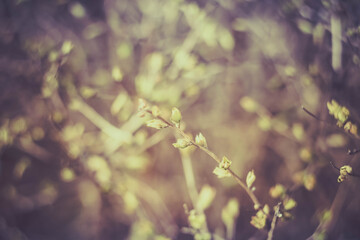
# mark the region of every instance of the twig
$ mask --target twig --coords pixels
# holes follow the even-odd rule
[[[280,212],[280,208],[282,203],[280,201],[275,208],[275,210],[273,218],[271,223],[271,227],[269,233],[268,231],[268,235],[267,240],[272,240],[273,236],[273,234],[276,224],[278,218],[279,218],[281,213]]]
[[[325,120],[321,119],[307,109],[303,106],[301,106],[302,110],[304,111],[309,115],[315,119],[321,122],[329,123]]]
[[[199,145],[190,137],[182,130],[160,116],[156,116],[155,118],[164,122],[165,124],[174,129],[183,137],[188,141],[194,146],[198,148],[204,152],[208,155],[218,163],[222,162],[221,161],[219,157],[214,153],[208,149],[204,147]],[[238,175],[229,168],[227,170],[236,181],[246,192],[256,207],[257,208],[256,210],[261,207],[261,205],[259,201],[252,191],[247,186],[241,179]],[[152,112],[149,110],[144,110],[147,112],[152,115]]]
[[[360,149],[355,149],[351,150],[349,148],[347,154],[350,155],[355,155],[355,154],[360,152]]]

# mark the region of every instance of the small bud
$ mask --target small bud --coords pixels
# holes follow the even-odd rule
[[[249,171],[247,175],[246,182],[248,188],[251,188],[252,185],[256,179],[256,177],[254,173],[254,170],[250,170],[252,171]]]
[[[138,100],[138,111],[141,111],[146,109],[147,107],[147,103],[144,99],[140,98]]]
[[[171,120],[174,124],[178,125],[180,122],[182,118],[181,113],[179,109],[175,107],[172,108]]]
[[[178,139],[177,142],[172,144],[175,148],[183,149],[191,145],[191,142],[187,141],[189,140],[183,139]]]
[[[159,107],[158,106],[154,106],[151,108],[152,114],[154,117],[158,117],[160,114],[161,113]]]
[[[207,143],[205,137],[201,134],[203,133],[199,133],[195,138],[196,145],[197,144],[200,146],[207,148]]]
[[[230,166],[232,162],[233,161],[231,161],[226,157],[225,156],[221,159],[223,160],[219,163],[219,168],[221,168],[225,170],[227,170]]]
[[[168,127],[168,125],[164,122],[158,119],[153,119],[148,121],[147,120],[146,125],[149,127],[157,129],[160,129]]]

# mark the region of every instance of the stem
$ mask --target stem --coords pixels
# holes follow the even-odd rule
[[[219,157],[214,153],[208,149],[204,147],[199,145],[192,139],[182,130],[160,116],[155,117],[168,125],[170,127],[174,129],[183,137],[193,145],[203,151],[218,163],[222,162],[221,161]],[[244,189],[256,207],[256,209],[261,207],[261,205],[259,201],[253,192],[247,186],[241,179],[238,175],[229,168],[227,169],[231,175],[236,181],[240,186],[240,187]],[[149,110],[144,110],[147,112],[151,114],[153,113]]]
[[[273,218],[271,224],[271,228],[269,232],[268,231],[268,235],[267,240],[272,240],[273,236],[273,234],[276,224],[278,216],[279,218],[280,210],[281,202],[279,202],[275,208],[275,210]]]
[[[195,179],[193,170],[191,160],[188,153],[182,153],[181,151],[181,156],[183,168],[184,175],[188,191],[191,201],[193,205],[193,208],[196,208],[197,203],[198,199],[198,192],[196,188]]]

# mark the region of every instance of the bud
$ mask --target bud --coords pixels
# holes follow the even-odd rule
[[[221,168],[225,170],[227,170],[230,166],[232,162],[233,161],[231,161],[226,157],[225,156],[221,159],[223,160],[219,163],[219,168]]]
[[[252,171],[249,171],[247,175],[246,182],[248,188],[251,188],[252,185],[256,179],[256,177],[254,173],[254,170],[250,170]]]
[[[203,133],[199,133],[195,138],[196,145],[197,144],[200,146],[207,148],[207,143],[205,137],[201,134]]]
[[[179,125],[180,122],[182,118],[181,113],[178,108],[174,107],[172,109],[171,120],[174,124]]]
[[[159,107],[158,106],[154,106],[151,108],[152,114],[154,117],[158,117],[160,114],[161,113]]]
[[[146,125],[149,127],[157,129],[160,129],[168,127],[168,125],[164,122],[158,119],[153,119],[148,121],[147,120]]]
[[[191,145],[191,142],[187,141],[189,140],[183,139],[178,139],[176,143],[173,143],[173,146],[176,148],[183,149]]]
[[[138,100],[138,111],[141,111],[146,109],[147,107],[147,103],[144,99],[140,98]]]

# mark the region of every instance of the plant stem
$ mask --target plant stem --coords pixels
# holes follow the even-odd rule
[[[280,211],[280,207],[282,203],[280,201],[275,208],[275,210],[273,218],[271,223],[271,227],[269,233],[268,231],[268,235],[267,240],[272,240],[273,236],[273,234],[276,224],[278,216],[279,218]]]
[[[174,129],[183,137],[193,145],[195,146],[204,152],[208,155],[218,163],[222,162],[221,161],[219,157],[214,153],[207,148],[204,147],[199,145],[189,136],[182,130],[170,122],[166,120],[162,117],[161,116],[157,116],[156,118],[162,121],[170,127]],[[256,210],[261,207],[261,205],[259,201],[253,192],[247,186],[241,179],[238,175],[229,168],[227,170],[236,181],[246,192],[254,204],[254,208],[256,205]],[[145,111],[151,114],[153,113],[149,110],[147,110]]]

